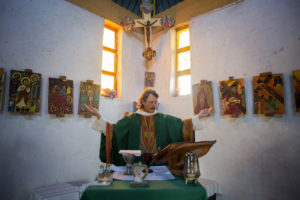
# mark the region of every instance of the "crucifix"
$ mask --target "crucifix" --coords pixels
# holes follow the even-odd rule
[[[143,18],[141,19],[136,19],[132,20],[130,17],[126,17],[122,20],[121,25],[124,27],[125,31],[130,31],[132,27],[133,28],[144,27],[145,45],[146,49],[143,53],[143,55],[147,61],[151,61],[153,57],[157,56],[156,55],[156,51],[152,49],[152,27],[161,26],[165,29],[167,29],[173,26],[174,24],[174,20],[173,20],[167,15],[160,18],[151,18],[151,13],[153,9],[153,4],[150,3],[149,0],[145,0],[145,2],[140,5],[140,10],[141,10],[143,14]]]
[[[144,27],[145,45],[145,51],[143,52],[143,56],[148,60],[152,60],[152,58],[156,56],[156,51],[152,50],[152,27],[159,26],[161,26],[160,21],[161,18],[151,18],[151,11],[147,13],[143,10],[142,9],[143,15],[143,19],[135,19],[135,26],[133,27]]]

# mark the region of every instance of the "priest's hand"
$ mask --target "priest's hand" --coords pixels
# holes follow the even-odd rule
[[[88,106],[87,104],[84,104],[87,111],[91,114],[97,117],[98,120],[99,118],[100,120],[101,116],[99,112],[96,108],[92,106]]]
[[[209,114],[213,111],[213,107],[208,107],[210,108],[206,108],[200,111],[198,115],[200,119],[201,118],[204,117],[209,116]]]

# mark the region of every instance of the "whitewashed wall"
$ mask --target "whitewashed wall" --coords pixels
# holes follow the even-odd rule
[[[300,199],[297,187],[300,183],[299,171],[300,167],[300,135],[299,129],[300,117],[295,115],[293,111],[293,98],[291,90],[291,74],[292,70],[300,69],[300,2],[296,0],[246,0],[237,5],[221,9],[193,18],[190,22],[191,56],[192,68],[192,83],[195,84],[204,79],[213,81],[215,109],[215,115],[205,120],[205,128],[197,133],[197,140],[218,140],[207,155],[200,159],[202,177],[213,179],[218,182],[223,192],[223,199],[229,200],[272,199]],[[252,77],[268,71],[275,73],[284,73],[285,105],[286,113],[281,117],[266,118],[253,115],[253,108]],[[172,60],[171,47],[172,33],[168,32],[154,43],[156,48],[163,53],[158,56],[154,69],[156,73],[161,97],[160,101],[167,112],[183,118],[192,116],[192,95],[176,98],[169,96],[170,68]],[[219,80],[227,80],[229,76],[245,79],[247,106],[247,115],[236,119],[224,118],[220,116],[219,96]]]
[[[98,172],[100,135],[91,129],[92,119],[88,119],[78,116],[79,87],[80,81],[92,80],[96,83],[100,84],[100,72],[101,54],[104,19],[78,7],[66,1],[58,0],[14,0],[8,1],[0,0],[0,67],[4,67],[8,79],[10,69],[21,70],[28,68],[34,72],[42,74],[42,101],[40,114],[30,116],[8,113],[7,109],[8,101],[9,81],[6,82],[5,93],[4,111],[0,114],[0,186],[1,199],[25,199],[32,188],[58,183],[77,180],[93,180]],[[136,38],[123,34],[123,44],[123,99],[108,100],[101,97],[100,108],[104,117],[113,122],[120,118],[125,111],[132,111],[132,101],[136,99],[143,89],[143,81],[145,68],[141,66],[144,58],[136,55],[135,51],[142,52],[144,43],[137,43]],[[48,77],[58,77],[64,75],[69,79],[74,81],[74,114],[59,118],[48,114]]]

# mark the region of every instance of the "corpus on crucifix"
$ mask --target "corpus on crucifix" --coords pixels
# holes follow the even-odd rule
[[[143,23],[137,20],[138,23],[145,27],[145,38],[146,42],[145,40],[146,47],[149,46],[150,42],[151,30],[151,26],[154,25],[155,22],[156,24],[157,20],[156,20],[151,23],[148,19],[145,25],[144,23]]]
[[[153,57],[157,56],[156,55],[156,51],[152,49],[152,27],[159,26],[163,27],[164,29],[168,29],[174,25],[174,20],[171,19],[170,16],[165,16],[161,18],[153,18],[151,17],[151,13],[153,9],[153,4],[152,4],[147,0],[145,0],[143,4],[140,5],[140,10],[141,10],[143,14],[143,18],[141,19],[134,19],[134,20],[127,16],[122,20],[121,24],[124,28],[125,31],[130,31],[132,27],[133,28],[143,27],[144,29],[145,41],[145,45],[146,49],[143,53],[143,55],[147,61],[151,61]]]

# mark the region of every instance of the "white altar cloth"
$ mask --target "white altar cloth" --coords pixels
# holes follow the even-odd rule
[[[198,182],[205,188],[207,192],[207,196],[209,197],[215,194],[216,194],[216,198],[217,200],[221,198],[221,192],[220,188],[217,183],[216,181],[208,179],[200,178],[198,178]]]
[[[51,185],[43,187],[40,187],[32,190],[29,195],[29,200],[79,200],[80,198],[80,191],[79,193],[80,188],[72,185],[68,183],[58,183],[60,184]]]
[[[145,180],[171,180],[176,178],[171,174],[171,173],[167,166],[153,166],[149,167],[154,171],[152,173],[148,173],[147,178],[146,176]],[[126,167],[124,166],[118,166],[112,165],[110,170],[114,170],[113,177],[113,179],[120,180],[134,180],[134,176],[132,175],[124,175],[124,174]]]

